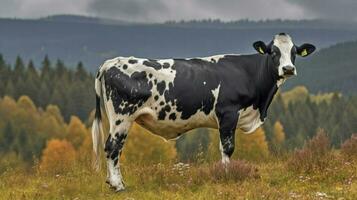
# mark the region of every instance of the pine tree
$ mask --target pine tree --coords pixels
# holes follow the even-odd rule
[[[79,62],[76,69],[75,75],[75,79],[78,80],[84,81],[88,75],[87,76],[87,72],[85,70],[82,62]]]
[[[22,60],[18,55],[15,62],[14,72],[13,81],[15,82],[19,79],[23,79],[25,75],[25,69],[24,64]]]
[[[0,148],[0,152],[8,152],[12,150],[12,145],[15,139],[14,133],[13,131],[13,127],[11,123],[9,122],[7,123],[6,123],[5,127],[1,133]]]

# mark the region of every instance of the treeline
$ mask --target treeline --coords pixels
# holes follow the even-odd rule
[[[94,79],[92,75],[86,71],[82,63],[80,61],[74,70],[64,65],[64,64],[61,60],[57,60],[55,63],[51,63],[47,56],[43,60],[41,66],[35,66],[31,60],[26,65],[20,57],[17,58],[13,67],[4,61],[3,56],[0,55],[0,94],[2,97],[7,95],[17,99],[22,95],[26,95],[30,97],[35,104],[43,108],[50,104],[53,104],[58,106],[63,114],[65,120],[68,121],[71,115],[75,115],[83,120],[87,118],[94,105]]]
[[[309,94],[307,89],[303,87],[296,87],[295,89],[277,96],[269,111],[267,120],[264,126],[264,128],[267,132],[268,141],[272,138],[273,132],[273,125],[276,121],[280,121],[284,128],[286,135],[284,146],[289,149],[292,149],[296,147],[301,147],[306,139],[312,138],[318,129],[321,128],[325,130],[327,135],[330,139],[333,147],[338,148],[346,139],[350,138],[352,134],[357,132],[357,96],[343,96],[337,93],[314,95]],[[289,94],[291,100],[287,102]]]
[[[276,19],[270,20],[272,19],[254,21],[254,20],[245,19],[229,21],[223,21],[219,19],[204,19],[200,20],[190,20],[172,21],[168,21],[164,23],[164,25],[184,27],[207,28],[244,28],[267,29],[271,29],[271,27],[285,29],[294,29],[301,28],[301,29],[305,28],[324,29],[333,27],[336,28],[344,28],[348,27],[348,29],[356,29],[357,25],[352,22],[346,22],[342,23],[318,19],[314,20],[296,20]]]

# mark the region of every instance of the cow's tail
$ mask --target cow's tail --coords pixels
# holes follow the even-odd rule
[[[94,164],[93,162],[94,170],[99,171],[101,166],[100,151],[101,143],[104,144],[104,138],[102,124],[101,108],[100,101],[102,94],[102,86],[101,77],[102,73],[101,70],[99,70],[95,80],[96,105],[95,114],[92,126],[92,130],[93,150],[95,155]]]

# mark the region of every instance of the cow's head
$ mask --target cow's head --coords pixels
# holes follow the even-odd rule
[[[311,44],[306,43],[300,46],[296,46],[289,35],[284,33],[280,33],[274,36],[273,40],[267,45],[263,41],[258,41],[253,44],[254,48],[261,54],[267,54],[271,57],[276,68],[278,72],[279,77],[286,78],[297,74],[295,64],[295,59],[296,55],[300,56],[305,57],[315,51],[315,46]]]

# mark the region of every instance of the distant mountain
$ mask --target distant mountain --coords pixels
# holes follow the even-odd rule
[[[334,45],[328,48],[322,49],[318,52],[305,59],[299,59],[296,64],[297,68],[298,76],[288,81],[284,85],[284,89],[289,89],[297,85],[304,85],[308,88],[310,92],[329,92],[334,91],[341,92],[345,94],[357,94],[357,58],[356,54],[357,50],[357,40],[352,42],[347,42]]]
[[[211,20],[180,22],[170,22],[159,24],[134,24],[123,21],[71,15],[59,15],[34,20],[12,19],[0,19],[0,51],[8,61],[14,61],[17,54],[26,60],[33,59],[38,67],[46,53],[52,60],[59,58],[69,65],[73,66],[81,60],[89,71],[95,71],[104,60],[118,56],[131,56],[155,58],[176,57],[191,57],[230,53],[253,53],[252,43],[257,40],[271,41],[273,35],[282,32],[287,32],[292,36],[296,44],[307,42],[315,44],[321,51],[313,56],[299,61],[298,71],[299,75],[296,79],[289,81],[284,88],[289,88],[298,84],[306,84],[311,91],[343,89],[346,93],[357,89],[349,89],[354,82],[352,76],[356,74],[353,65],[356,59],[353,43],[348,43],[335,46],[326,49],[322,49],[341,42],[357,40],[357,23],[337,22],[318,20],[291,21],[287,20],[253,21],[243,20],[235,22],[223,22],[216,20]],[[350,53],[345,53],[349,49]]]

